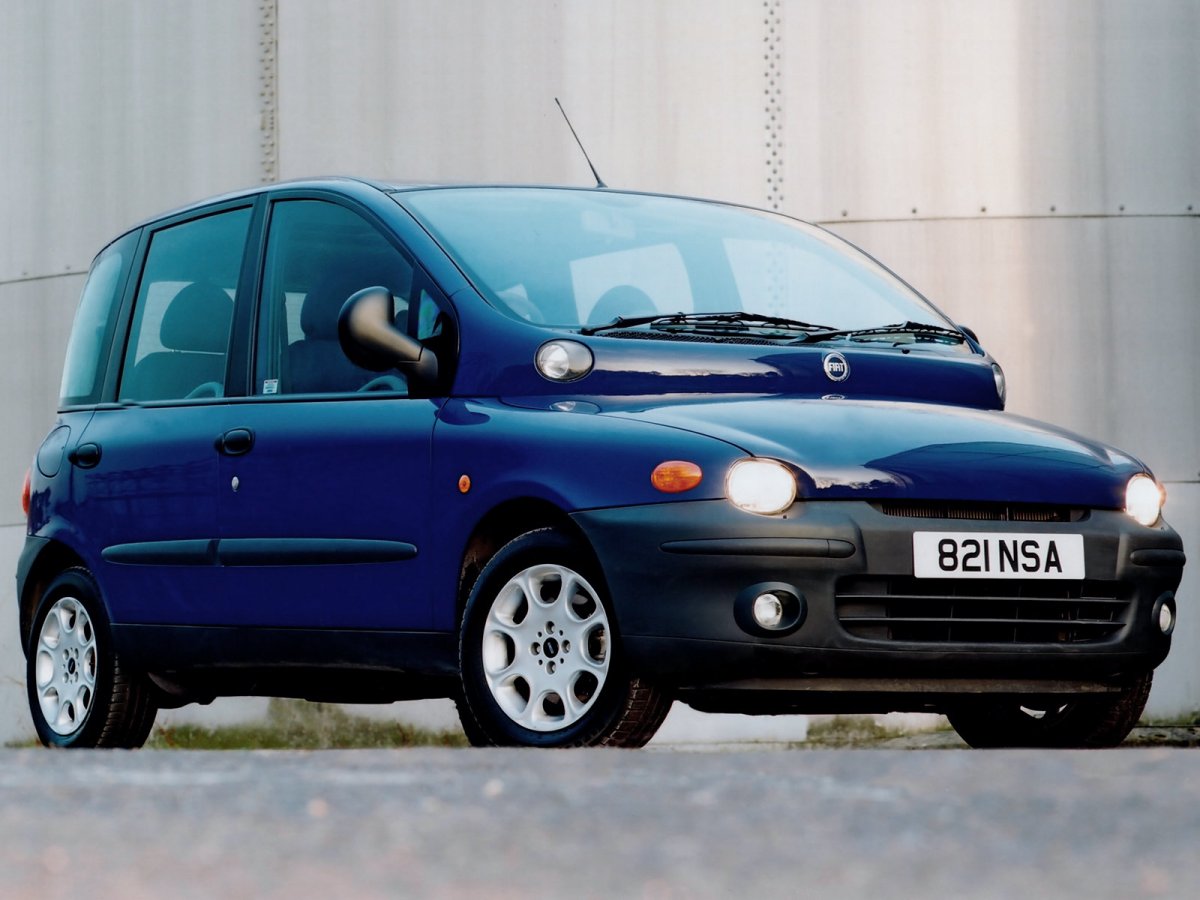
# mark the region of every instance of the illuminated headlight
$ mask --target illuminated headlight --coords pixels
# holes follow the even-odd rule
[[[993,372],[994,380],[1001,408],[1005,407],[1006,401],[1006,379],[1003,370],[997,363],[993,363],[991,367]]]
[[[789,469],[776,461],[761,459],[749,459],[736,462],[730,467],[726,479],[726,496],[735,506],[746,511],[766,515],[778,514],[789,508],[796,498],[797,487],[795,478]]]
[[[556,382],[568,382],[578,380],[586,375],[592,370],[594,363],[592,351],[585,344],[568,340],[553,340],[542,345],[536,353],[535,364],[538,371],[543,377]]]
[[[1148,527],[1154,525],[1159,519],[1164,500],[1163,491],[1156,481],[1148,475],[1138,474],[1130,479],[1127,486],[1125,511],[1140,524]]]

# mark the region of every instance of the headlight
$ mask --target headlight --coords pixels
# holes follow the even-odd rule
[[[996,363],[992,363],[992,368],[995,385],[1001,409],[1003,409],[1006,403],[1006,379],[1002,368]]]
[[[796,480],[791,471],[779,462],[763,459],[747,459],[735,463],[730,467],[726,479],[726,496],[735,506],[746,511],[766,515],[773,515],[784,511],[795,501],[797,490]]]
[[[1152,477],[1144,474],[1139,474],[1132,477],[1127,484],[1125,511],[1138,522],[1146,527],[1153,526],[1159,519],[1165,497],[1162,489]]]
[[[591,372],[594,364],[593,354],[587,346],[575,341],[559,339],[544,343],[538,350],[535,357],[535,365],[538,372],[548,380],[559,382],[568,382],[578,380]]]

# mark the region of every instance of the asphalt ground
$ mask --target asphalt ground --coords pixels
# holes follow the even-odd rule
[[[11,750],[0,752],[0,896],[5,898],[150,897],[547,897],[1065,897],[1200,896],[1200,757],[1187,748],[1136,747],[1109,751],[741,750],[713,752],[582,750],[569,751],[429,749],[302,752],[90,751]]]

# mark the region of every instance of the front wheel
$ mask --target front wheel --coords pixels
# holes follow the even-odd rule
[[[672,701],[662,691],[627,671],[600,575],[591,559],[576,543],[552,528],[525,533],[502,548],[483,569],[467,600],[460,637],[461,696],[458,705],[465,732],[474,745],[565,747],[570,746],[642,746],[652,738],[668,712]]]
[[[141,747],[151,730],[157,711],[151,688],[144,677],[125,668],[113,648],[106,613],[93,578],[86,569],[74,568],[62,572],[50,583],[36,611],[26,645],[27,667],[26,680],[30,709],[37,734],[43,745],[60,747]]]
[[[1152,673],[1146,673],[1118,693],[1073,697],[1059,701],[1023,701],[1019,699],[982,699],[947,710],[947,716],[954,729],[965,742],[975,748],[1023,747],[1044,748],[1101,748],[1117,746],[1126,738],[1139,719],[1147,701],[1152,683]]]

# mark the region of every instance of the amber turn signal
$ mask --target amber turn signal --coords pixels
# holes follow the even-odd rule
[[[28,518],[31,500],[31,470],[26,470],[21,496],[21,504],[24,515]]]
[[[651,476],[651,482],[656,489],[668,493],[676,493],[689,490],[697,486],[702,481],[702,470],[697,464],[688,461],[670,460],[658,464],[654,469]]]

